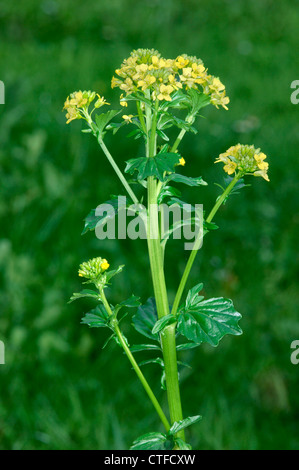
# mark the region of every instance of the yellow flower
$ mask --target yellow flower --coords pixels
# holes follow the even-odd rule
[[[267,170],[269,166],[269,164],[263,160],[267,159],[266,158],[266,155],[264,153],[260,153],[254,156],[254,157],[257,163],[259,169],[262,170]]]
[[[106,270],[108,269],[110,265],[105,258],[104,260],[103,258],[102,264],[101,262],[100,266],[102,270]]]
[[[270,181],[266,171],[264,170],[260,170],[255,172],[254,171],[254,176],[259,176],[263,177],[268,183]]]
[[[196,76],[201,75],[205,72],[205,68],[202,64],[192,63],[192,68],[194,79],[195,77]]]
[[[176,58],[175,64],[178,68],[182,68],[186,67],[187,64],[188,66],[189,60],[190,59],[185,59],[184,57],[180,56]]]
[[[174,87],[174,89],[182,88],[182,83],[176,80],[174,75],[172,74],[171,73],[168,77],[168,81],[170,85]]]
[[[88,100],[87,98],[83,98],[83,94],[82,91],[80,91],[74,93],[74,97],[70,100],[70,105],[74,106],[81,107],[85,106],[87,104]]]
[[[120,105],[124,107],[127,107],[128,105],[127,101],[125,100],[123,94],[121,94],[120,97]]]
[[[181,76],[180,74],[180,79],[187,88],[193,88],[195,80],[192,75],[192,69],[191,67],[187,67],[182,69],[183,74]]]
[[[124,83],[123,81],[121,85],[120,84],[120,89],[128,93],[132,92],[134,90],[134,86],[133,81],[131,78],[126,78]]]
[[[73,120],[80,119],[81,117],[81,116],[78,110],[74,107],[69,106],[71,107],[66,108],[67,114],[66,112],[66,117],[67,121],[66,124],[68,124]]]
[[[209,86],[210,90],[218,92],[222,91],[226,88],[225,87],[219,79],[219,78],[214,77],[212,82]]]
[[[171,99],[170,95],[174,90],[173,86],[161,84],[159,90],[160,92],[157,97],[160,101],[162,100],[171,101]]]
[[[95,103],[94,106],[95,108],[99,108],[104,105],[110,105],[110,103],[106,102],[105,98],[100,96],[101,95],[97,94],[98,99]]]
[[[155,77],[148,74],[149,75],[146,75],[144,79],[138,81],[137,86],[142,88],[142,91],[144,91],[148,88],[154,83],[156,82],[156,78]]]
[[[131,114],[129,115],[123,115],[122,118],[128,123],[132,123],[132,119],[133,115]]]
[[[186,163],[183,157],[182,156],[179,160],[179,164],[183,166],[185,166],[185,162]]]
[[[231,161],[230,161],[223,167],[224,171],[230,175],[234,173],[237,167],[237,164]]]

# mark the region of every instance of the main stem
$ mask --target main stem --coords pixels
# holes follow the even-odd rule
[[[169,431],[170,425],[159,403],[152,390],[140,369],[125,340],[116,320],[115,319],[114,330],[125,353],[137,375],[154,407],[160,418],[167,432]],[[113,313],[107,300],[103,289],[100,290],[101,297],[106,310],[110,317]]]
[[[157,198],[158,194],[157,187],[157,181],[153,176],[149,176],[147,181],[148,201],[148,248],[151,271],[158,315],[159,319],[169,314],[169,306],[163,264],[163,255],[160,242],[159,217]],[[161,341],[164,363],[168,401],[171,423],[172,424],[183,419],[178,376],[175,333],[175,326],[172,325],[165,328],[161,334]],[[156,153],[156,134],[157,112],[157,105],[152,117],[151,110],[146,109],[147,139],[147,157],[150,158],[154,157]],[[185,439],[183,430],[178,433],[178,437]]]

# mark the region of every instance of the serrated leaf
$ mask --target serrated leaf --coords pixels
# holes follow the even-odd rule
[[[155,324],[152,330],[153,335],[154,335],[161,332],[165,327],[170,325],[174,323],[176,323],[177,320],[175,316],[171,314],[169,314],[159,319]]]
[[[96,307],[96,308],[85,314],[81,321],[82,324],[86,324],[90,327],[107,327],[109,323],[109,315],[102,304],[101,304]]]
[[[235,310],[233,303],[230,299],[220,298],[212,298],[203,301],[185,306],[179,316],[177,326],[178,331],[189,340],[198,344],[206,342],[213,346],[217,346],[222,337],[227,334],[238,335],[243,334],[237,322],[241,319],[241,314]]]
[[[171,175],[167,176],[166,180],[167,182],[172,181],[179,183],[182,183],[191,187],[194,187],[202,185],[207,185],[208,183],[203,180],[202,177],[190,177],[176,173],[172,173]]]
[[[166,153],[162,152],[153,157],[149,158],[145,157],[134,158],[127,161],[127,165],[124,172],[132,174],[137,170],[137,180],[142,180],[150,176],[154,176],[161,181],[165,180],[164,179],[164,173],[169,172],[171,173],[175,171],[175,166],[179,164],[180,155],[177,153]]]
[[[99,296],[100,297],[98,292],[90,289],[84,289],[78,293],[73,293],[68,303],[70,303],[80,298],[87,297],[92,298],[95,300],[99,300]]]
[[[195,415],[197,416],[188,417],[184,419],[174,423],[173,424],[168,432],[168,435],[174,435],[178,433],[178,432],[195,423],[202,419],[203,418],[199,415]]]
[[[152,332],[153,327],[158,319],[156,305],[154,298],[149,298],[144,305],[139,306],[136,313],[132,319],[134,328],[140,333],[145,336],[149,338],[154,340],[159,341],[159,335],[157,334],[154,335]]]
[[[133,450],[167,450],[167,447],[165,447],[166,443],[168,440],[167,436],[163,433],[152,432],[141,436],[134,441],[133,444],[130,449]]]

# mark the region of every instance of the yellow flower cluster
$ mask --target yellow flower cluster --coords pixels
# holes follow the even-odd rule
[[[256,149],[253,145],[244,145],[238,144],[231,147],[224,153],[219,155],[219,156],[215,163],[219,162],[224,163],[224,171],[230,175],[236,172],[239,172],[241,177],[246,174],[252,174],[255,176],[259,176],[263,177],[266,181],[270,181],[267,173],[269,165],[265,160],[267,157],[264,153],[260,152],[260,149]]]
[[[68,96],[64,104],[63,110],[65,110],[66,114],[67,124],[74,120],[83,118],[89,122],[91,122],[91,115],[94,110],[106,104],[109,105],[104,98],[94,92],[88,91],[77,91]],[[90,105],[97,97],[97,99],[94,103],[94,107],[90,114],[88,110]]]
[[[137,49],[132,52],[129,58],[125,59],[120,68],[115,71],[116,75],[112,77],[111,88],[118,87],[124,92],[129,95],[138,91],[146,92],[148,89],[153,100],[157,99],[160,101],[171,101],[173,91],[180,89],[187,89],[194,88],[209,96],[211,103],[217,107],[221,106],[226,109],[230,99],[226,96],[225,87],[219,79],[209,74],[203,63],[200,59],[186,55],[179,56],[175,59],[164,59],[159,52],[153,49]],[[121,104],[126,107],[126,102],[122,93],[121,98]]]
[[[102,257],[97,257],[85,262],[80,265],[78,273],[80,277],[84,277],[91,280],[95,280],[99,278],[109,267],[110,266],[106,259],[100,258]]]

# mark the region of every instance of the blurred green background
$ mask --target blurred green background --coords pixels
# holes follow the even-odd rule
[[[70,295],[81,287],[76,273],[80,262],[96,256],[105,256],[112,266],[126,264],[126,270],[116,278],[109,292],[110,302],[118,302],[133,293],[145,301],[152,293],[146,247],[142,241],[99,241],[92,232],[81,237],[84,217],[100,203],[123,191],[94,139],[81,133],[81,121],[66,125],[62,107],[67,94],[78,89],[98,90],[114,106],[118,105],[119,91],[109,89],[113,72],[132,49],[140,47],[157,48],[165,58],[184,53],[201,57],[211,73],[222,78],[231,101],[228,111],[204,108],[204,118],[197,121],[198,134],[186,136],[180,149],[187,163],[183,171],[190,176],[201,176],[211,184],[201,189],[184,188],[184,195],[191,202],[203,202],[208,211],[219,192],[213,181],[221,182],[224,175],[221,166],[213,163],[216,156],[238,142],[253,144],[268,155],[270,184],[259,178],[250,178],[251,186],[232,198],[214,219],[221,229],[208,236],[194,266],[188,287],[203,281],[206,297],[225,296],[233,299],[236,307],[242,314],[243,337],[224,337],[218,349],[206,346],[180,354],[180,360],[191,362],[192,370],[182,370],[181,381],[185,416],[201,414],[204,420],[187,432],[195,449],[299,449],[298,427],[299,409],[298,381],[299,367],[290,363],[290,343],[299,337],[298,307],[298,183],[299,107],[290,103],[291,82],[299,78],[298,53],[299,2],[295,0],[183,0],[110,0],[82,2],[78,0],[5,2],[0,0],[0,78],[6,85],[6,104],[0,106],[1,216],[0,257],[1,294],[0,337],[6,348],[6,365],[0,365],[0,445],[2,449],[126,449],[139,434],[161,430],[161,425],[128,363],[114,343],[101,350],[108,333],[80,325],[81,316],[93,306],[86,301],[67,305]],[[127,139],[127,126],[115,137],[107,136],[107,144],[122,169],[126,159],[142,155],[141,142]],[[171,302],[188,254],[180,246],[170,241],[167,253],[167,282]],[[144,372],[164,404],[166,394],[160,389],[158,365],[144,367]],[[144,342],[130,328],[129,317],[122,324],[131,343]],[[149,356],[139,352],[140,360]]]

